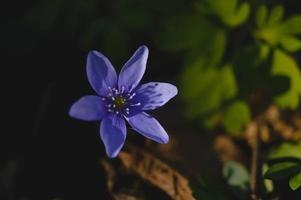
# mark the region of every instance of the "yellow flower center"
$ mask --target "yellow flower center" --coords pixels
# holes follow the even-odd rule
[[[121,108],[125,106],[126,104],[126,99],[120,96],[116,97],[115,98],[114,103],[117,108]]]

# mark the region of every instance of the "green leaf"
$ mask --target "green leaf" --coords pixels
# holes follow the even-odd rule
[[[298,188],[298,180],[300,181],[301,164],[297,160],[297,159],[301,159],[301,141],[300,141],[296,143],[290,143],[286,142],[279,146],[272,148],[268,154],[267,158],[270,160],[274,160],[274,164],[271,165],[268,171],[265,175],[265,178],[273,179],[290,178],[289,184],[292,189],[294,190]],[[296,160],[295,162],[293,159],[294,157]],[[279,162],[276,162],[278,158]]]
[[[256,24],[258,27],[262,27],[266,22],[267,18],[267,12],[268,12],[266,7],[265,5],[261,5],[257,8],[256,15],[256,21],[255,19]]]
[[[189,63],[195,63],[197,62],[199,66],[206,67],[214,67],[219,66],[221,60],[224,54],[224,53],[226,46],[226,33],[224,30],[220,29],[216,29],[209,35],[211,36],[206,36],[206,40],[200,42],[199,46],[194,47],[189,49],[189,52],[187,53],[186,62]]]
[[[289,177],[296,174],[297,173],[301,170],[301,165],[296,162],[290,162],[286,161],[284,162],[276,163],[271,165],[268,170],[265,174],[264,176],[265,178],[275,180],[284,178]]]
[[[239,163],[237,162],[231,161],[229,161],[225,163],[223,167],[223,175],[231,189],[234,193],[239,199],[243,199],[248,195],[249,187],[249,174],[245,167]]]
[[[301,49],[301,40],[300,40],[297,38],[293,36],[289,35],[283,35],[285,36],[281,37],[279,43],[280,41],[281,46],[285,49],[290,52],[295,52]]]
[[[245,2],[240,5],[238,5],[238,1],[236,0],[226,0],[228,1],[220,0],[211,0],[208,2],[211,9],[215,14],[219,16],[219,17],[224,23],[230,27],[235,27],[245,22],[249,16],[250,11],[250,7],[249,3]]]
[[[295,34],[301,34],[301,25],[300,27],[301,21],[301,15],[296,15],[290,18],[282,24],[281,28],[284,33]]]
[[[300,186],[301,188],[301,170],[298,174],[290,178],[289,183],[289,185],[292,190],[297,190]]]
[[[285,157],[292,157],[296,158],[301,159],[301,141],[297,142],[299,143],[289,143],[287,142],[282,144],[282,145],[272,148],[268,154],[268,159],[277,159]]]
[[[272,70],[271,71],[271,75],[278,75],[287,76],[290,80],[290,87],[288,91],[274,98],[275,103],[281,108],[286,108],[295,109],[298,107],[299,103],[299,99],[301,91],[301,76],[297,64],[294,60],[294,59],[289,56],[283,52],[279,50],[276,50],[274,54]]]
[[[227,16],[231,14],[234,10],[236,6],[237,2],[237,0],[230,0],[226,1],[220,0],[209,0],[208,2],[210,7],[213,12],[220,16]]]
[[[255,37],[263,40],[272,46],[276,46],[280,44],[283,48],[290,52],[294,52],[301,49],[301,44],[300,40],[295,36],[301,33],[301,15],[296,15],[283,22],[282,19],[284,14],[284,10],[283,6],[279,5],[272,8],[270,12],[269,18],[267,20],[267,10],[265,6],[261,5],[258,9],[256,13],[256,24],[258,28],[254,33]]]
[[[234,27],[239,25],[243,23],[248,19],[250,11],[250,6],[249,4],[245,2],[246,3],[242,3],[240,7],[231,15],[227,18],[224,18],[224,22],[230,26],[230,27]]]
[[[242,130],[245,125],[245,124],[249,122],[251,118],[251,113],[248,105],[243,101],[237,101],[235,102],[227,108],[224,114],[223,124],[225,128],[228,132],[232,134],[237,135],[242,133]]]
[[[223,103],[225,101],[234,97],[237,92],[237,88],[234,75],[231,66],[227,65],[221,68],[213,67],[202,67],[195,63],[195,64],[185,69],[183,74],[181,83],[182,87],[182,97],[188,104],[187,110],[187,114],[189,117],[193,117],[206,115],[213,112],[216,112]]]
[[[272,192],[273,192],[274,188],[274,186],[273,181],[268,179],[264,179],[264,183],[265,191],[269,193]],[[263,175],[267,172],[269,168],[267,164],[265,162],[262,166],[262,175]]]
[[[284,12],[284,10],[283,6],[279,5],[275,6],[274,6],[270,12],[269,19],[267,23],[267,25],[273,25],[277,24],[282,20]]]

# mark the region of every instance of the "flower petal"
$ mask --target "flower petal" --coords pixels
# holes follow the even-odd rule
[[[153,110],[164,105],[166,103],[172,98],[177,95],[178,91],[176,86],[173,85],[168,83],[156,82],[150,82],[139,86],[135,92],[136,94],[134,101],[141,102],[142,107],[140,108],[143,110]]]
[[[164,129],[156,119],[146,113],[143,112],[136,115],[132,116],[127,119],[132,128],[144,136],[159,143],[166,144],[164,143],[168,143],[169,139],[169,137]]]
[[[125,121],[122,117],[115,115],[109,115],[109,116],[103,119],[101,123],[100,130],[100,135],[103,142],[105,146],[105,148],[107,155],[111,158],[113,158],[117,156],[124,144],[126,136],[126,126]]]
[[[89,82],[92,87],[96,92],[98,94],[102,96],[106,96],[109,92],[108,87],[112,87],[112,88],[117,86],[117,75],[115,70],[110,61],[105,56],[100,53],[96,51],[90,51],[88,55],[87,62],[87,74]]]
[[[100,120],[105,116],[107,112],[105,109],[104,104],[100,97],[96,96],[91,95],[87,96],[84,96],[74,103],[71,107],[69,111],[69,115],[74,118],[87,121],[93,121]]]
[[[125,64],[121,70],[121,71],[119,75],[118,85],[120,89],[123,85],[127,91],[129,91],[133,89],[138,85],[144,74],[146,67],[147,60],[149,51],[147,47],[145,46],[140,46],[133,55]]]

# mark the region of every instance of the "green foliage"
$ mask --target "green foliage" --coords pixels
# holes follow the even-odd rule
[[[289,52],[295,52],[301,49],[301,41],[296,36],[301,33],[300,22],[301,24],[301,15],[296,15],[284,21],[282,20],[284,11],[283,6],[279,5],[272,8],[269,14],[267,9],[265,5],[260,5],[257,10],[256,15],[256,22],[257,28],[254,32],[255,37],[263,40],[272,46],[280,45],[284,49]]]
[[[236,134],[240,134],[243,127],[246,123],[250,121],[251,117],[251,112],[250,114],[249,106],[243,101],[236,101],[227,108],[224,114],[224,117],[223,124],[227,131],[229,131],[229,133]]]
[[[285,161],[286,162],[282,162],[271,165],[268,170],[265,174],[264,177],[268,179],[272,179],[274,180],[281,179],[294,175],[300,171],[301,169],[301,165],[299,164],[298,163]]]
[[[204,115],[211,111],[214,111],[218,109],[224,101],[230,99],[235,95],[237,90],[235,82],[234,75],[230,66],[226,66],[221,68],[209,68],[201,67],[196,64],[186,69],[183,75],[182,83],[184,90],[183,98],[187,101],[195,102],[189,105],[187,114],[188,113],[191,117],[199,115]],[[221,84],[216,84],[217,81]]]
[[[239,25],[243,23],[248,19],[250,11],[250,7],[249,3],[246,2],[239,4],[237,0],[226,0],[228,1],[220,0],[209,0],[208,3],[209,4],[209,8],[213,13],[217,15],[224,24],[230,27],[234,27]]]
[[[162,29],[157,36],[157,42],[160,49],[170,52],[176,52],[186,50],[187,52],[187,63],[195,63],[197,62],[199,66],[214,66],[218,65],[223,55],[226,44],[226,35],[225,31],[213,23],[208,19],[201,15],[197,14],[191,15],[184,15],[172,17],[165,21]]]
[[[247,199],[247,197],[249,190],[249,174],[245,167],[239,163],[237,162],[231,161],[229,161],[225,163],[223,167],[223,175],[234,194],[240,199]]]
[[[270,151],[267,158],[271,160],[272,159],[277,159],[285,157],[291,157],[299,159],[301,159],[301,141],[297,143],[284,143],[279,146],[275,147],[272,149]]]
[[[298,174],[290,178],[289,183],[289,185],[292,190],[296,190],[301,187],[301,170]]]
[[[288,77],[290,81],[290,86],[288,90],[284,93],[279,96],[276,96],[274,99],[276,104],[281,108],[288,108],[295,109],[298,107],[299,103],[299,99],[301,92],[301,75],[297,64],[292,57],[289,56],[280,50],[276,50],[274,54],[273,63],[273,65],[271,70],[271,74],[274,75],[280,75]]]
[[[284,109],[296,109],[299,104],[299,99],[301,92],[301,82],[300,71],[296,62],[289,53],[298,51],[301,47],[301,42],[297,37],[301,32],[299,24],[301,18],[297,15],[284,20],[284,9],[282,5],[273,6],[270,10],[264,5],[254,6],[254,19],[249,20],[251,7],[249,2],[214,0],[203,1],[199,0],[197,4],[195,13],[176,16],[170,18],[163,23],[163,27],[158,36],[157,42],[162,50],[170,52],[181,52],[184,56],[184,67],[181,78],[181,85],[182,97],[187,104],[187,117],[200,119],[203,125],[209,129],[221,124],[230,134],[240,135],[245,125],[253,117],[248,99],[253,95],[258,95],[258,90],[267,95],[263,97],[265,105],[273,103]],[[235,35],[236,26],[240,26],[240,32]],[[254,27],[250,25],[249,21],[255,21]],[[243,39],[247,36],[249,40]],[[225,51],[231,49],[235,51]]]
[[[301,184],[300,176],[301,170],[301,142],[297,142],[299,143],[285,143],[271,150],[268,155],[268,159],[273,160],[274,160],[265,174],[265,178],[276,180],[279,179],[289,178],[289,185],[292,190],[295,190],[299,188]]]
[[[273,192],[274,188],[274,186],[273,181],[268,179],[264,179],[264,184],[263,182],[265,190],[267,193]],[[266,174],[269,168],[267,164],[265,162],[262,167],[262,175],[263,177],[265,173]]]

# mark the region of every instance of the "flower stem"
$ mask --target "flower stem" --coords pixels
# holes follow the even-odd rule
[[[260,149],[259,130],[260,124],[258,120],[257,122],[257,128],[255,132],[254,133],[254,141],[251,146],[252,149],[251,172],[250,186],[251,190],[251,199],[254,200],[259,200],[258,187],[259,183],[258,185],[259,180],[258,180],[260,173],[259,167],[260,165],[259,157]]]

